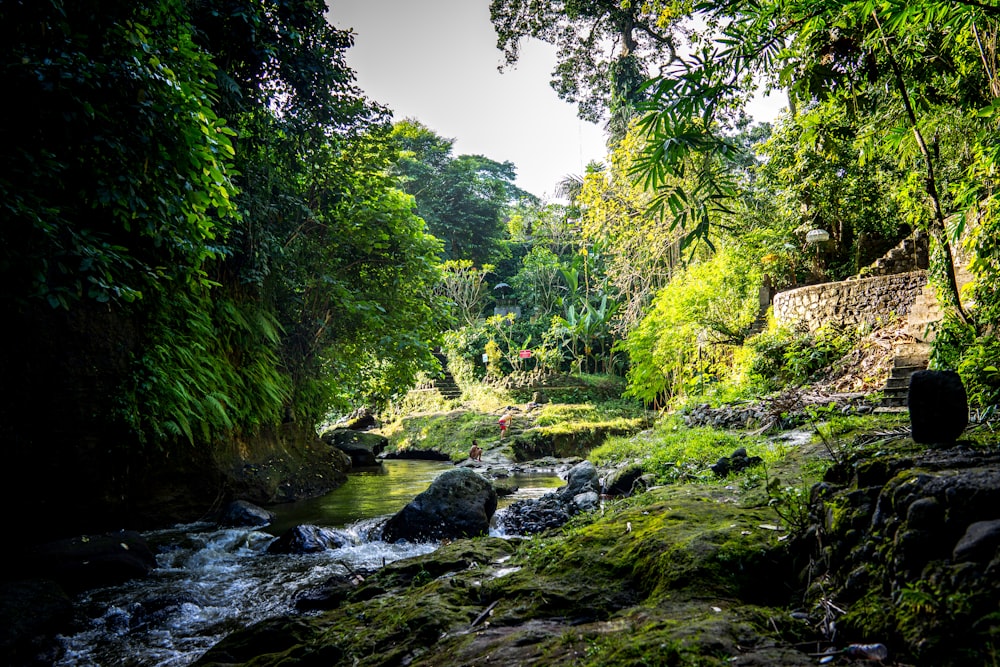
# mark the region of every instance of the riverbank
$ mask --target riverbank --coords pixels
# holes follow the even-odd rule
[[[793,665],[848,664],[852,658],[844,651],[854,644],[884,643],[894,665],[995,664],[994,612],[1000,599],[995,574],[997,539],[979,536],[974,527],[993,517],[1000,470],[995,436],[981,428],[951,448],[926,448],[906,437],[906,416],[848,416],[830,409],[809,414],[809,439],[774,433],[681,427],[670,421],[608,445],[614,451],[647,453],[639,463],[675,479],[628,498],[606,500],[599,511],[577,516],[563,528],[527,539],[482,538],[452,542],[427,555],[392,564],[362,581],[327,589],[320,614],[283,616],[231,635],[206,654],[197,664],[308,665],[487,665]],[[766,464],[718,479],[704,460],[661,462],[665,440],[696,441],[704,458],[712,432],[724,448],[736,437],[754,445]],[[955,553],[962,541],[975,545]]]

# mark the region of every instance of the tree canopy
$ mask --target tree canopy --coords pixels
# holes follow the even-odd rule
[[[632,104],[639,98],[638,89],[646,77],[674,59],[679,40],[674,33],[685,3],[559,0],[536,2],[525,0],[492,0],[490,7],[491,17],[497,36],[497,47],[502,51],[506,67],[518,62],[522,40],[534,37],[557,47],[557,62],[551,84],[561,98],[578,104],[580,118],[596,122],[607,117],[609,112]]]
[[[292,418],[314,424],[330,411],[383,400],[431,361],[430,347],[438,329],[433,293],[439,245],[413,213],[413,202],[387,173],[398,155],[389,138],[388,111],[365,99],[343,57],[353,37],[329,25],[317,0],[233,0],[73,3],[47,1],[0,5],[4,88],[20,102],[4,107],[0,268],[5,307],[22,315],[20,347],[4,352],[3,369],[22,377],[31,359],[86,349],[103,338],[97,371],[65,378],[37,370],[7,408],[37,399],[37,392],[81,391],[86,385],[100,409],[87,411],[88,429],[129,429],[131,440],[168,448],[178,439],[207,444],[228,437],[250,437]]]
[[[479,266],[498,260],[498,245],[505,233],[505,221],[510,208],[520,199],[533,200],[533,196],[514,185],[515,169],[511,162],[500,163],[480,155],[452,155],[453,140],[443,138],[416,120],[408,119],[395,124],[392,135],[402,152],[396,171],[403,179],[403,188],[415,198],[419,215],[427,222],[428,230],[444,242],[444,258],[452,260],[469,260]]]

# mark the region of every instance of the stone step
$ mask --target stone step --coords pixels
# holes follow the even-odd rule
[[[910,380],[909,376],[904,377],[890,377],[882,391],[887,393],[900,391],[904,392],[908,391]]]
[[[892,372],[889,377],[900,378],[908,378],[918,371],[922,371],[927,370],[927,363],[921,364],[909,364],[892,367]]]
[[[907,402],[907,395],[900,395],[898,396],[886,396],[880,404],[879,408],[906,408]]]

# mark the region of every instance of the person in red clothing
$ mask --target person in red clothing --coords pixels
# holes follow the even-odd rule
[[[504,435],[510,427],[512,418],[512,414],[509,410],[502,415],[498,421],[498,424],[500,428],[500,439],[503,439]]]

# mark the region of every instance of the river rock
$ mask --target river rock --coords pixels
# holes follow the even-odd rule
[[[378,422],[373,414],[367,408],[361,407],[350,416],[344,424],[344,428],[357,431],[365,431],[378,427]]]
[[[717,477],[723,478],[727,476],[731,473],[738,473],[763,463],[763,459],[758,456],[748,456],[747,450],[741,447],[736,450],[728,457],[721,457],[716,464],[709,467]]]
[[[388,439],[381,435],[373,433],[357,431],[346,428],[336,428],[324,432],[321,439],[328,444],[335,447],[346,454],[351,458],[353,467],[373,467],[379,465],[378,457],[388,444]]]
[[[567,474],[567,485],[554,491],[562,501],[572,501],[575,496],[589,492],[599,493],[600,485],[597,471],[593,463],[585,460],[571,468]]]
[[[604,481],[604,493],[613,496],[628,496],[632,494],[636,486],[636,482],[640,479],[643,474],[643,469],[641,465],[637,464],[632,464],[616,468],[607,474]]]
[[[55,580],[71,591],[84,590],[97,587],[120,584],[131,579],[146,577],[157,565],[156,558],[148,544],[139,533],[132,531],[121,531],[102,535],[83,536],[55,541],[37,546],[28,555],[27,569],[33,574]]]
[[[528,499],[514,502],[503,511],[501,525],[505,532],[512,535],[531,535],[540,533],[546,530],[560,527],[572,518],[566,504],[560,500],[553,494],[547,494],[539,499]]]
[[[953,549],[952,559],[956,562],[975,561],[988,562],[995,557],[1000,546],[1000,520],[985,521],[975,522],[968,526],[965,533]]]
[[[567,485],[562,487],[535,500],[524,500],[513,503],[503,512],[502,525],[507,534],[530,535],[563,525],[574,515],[580,512],[595,509],[599,506],[599,481],[596,467],[589,461],[584,461],[571,468],[567,475]]]
[[[0,654],[6,657],[5,664],[16,665],[54,664],[56,655],[47,656],[46,652],[54,652],[50,636],[71,621],[73,614],[72,601],[60,585],[50,580],[32,580],[28,581],[13,581],[0,583]]]
[[[351,542],[344,535],[335,530],[307,524],[303,524],[288,530],[268,546],[267,552],[273,554],[303,554],[320,552],[345,546]]]
[[[437,477],[428,489],[416,497],[399,512],[388,520],[383,529],[383,539],[390,542],[402,539],[409,540],[434,540],[480,536],[488,533],[490,521],[497,507],[497,495],[491,483],[467,467],[449,470]]]
[[[229,504],[220,515],[218,522],[221,526],[232,527],[255,527],[268,525],[274,520],[275,514],[252,503],[242,500],[236,500]]]
[[[924,370],[916,372],[911,376],[907,400],[913,440],[918,443],[948,445],[956,441],[967,426],[969,411],[966,391],[959,375],[953,371]]]

